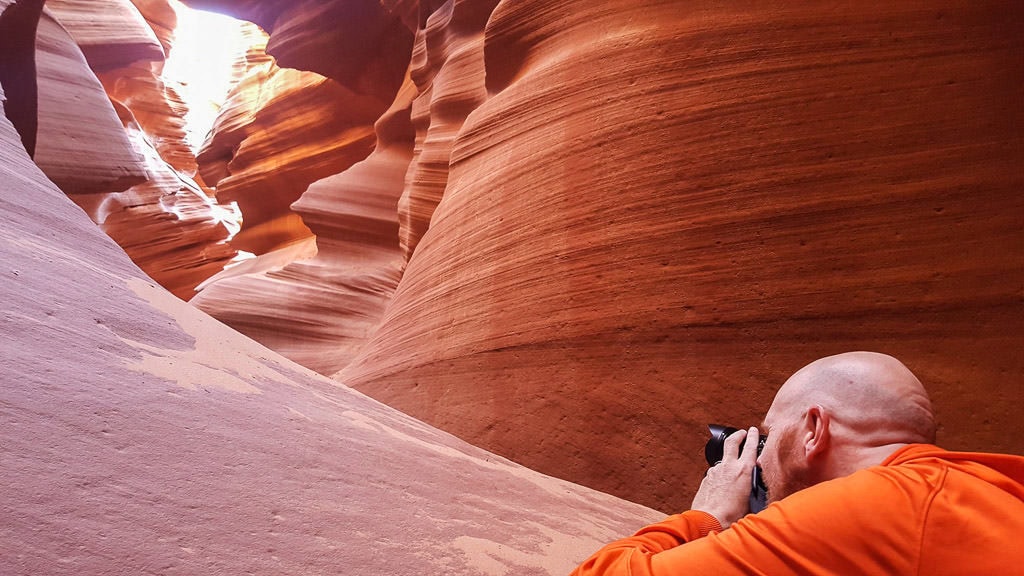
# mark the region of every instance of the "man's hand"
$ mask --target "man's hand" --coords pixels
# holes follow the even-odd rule
[[[723,460],[709,469],[693,501],[691,509],[707,512],[718,519],[723,529],[750,512],[749,503],[752,481],[752,473],[757,461],[758,433],[757,427],[752,427],[747,431],[740,430],[730,435],[725,441],[723,447]],[[742,454],[739,453],[739,445],[746,438],[750,438],[754,441],[745,443]]]

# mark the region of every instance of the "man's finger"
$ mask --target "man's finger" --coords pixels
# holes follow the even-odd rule
[[[747,436],[747,430],[738,430],[727,437],[723,445],[723,460],[739,458],[739,445]]]
[[[758,428],[751,426],[747,432],[746,437],[752,440],[744,444],[742,453],[739,455],[740,459],[746,463],[749,463],[751,467],[755,466],[758,457],[757,450],[760,438]]]

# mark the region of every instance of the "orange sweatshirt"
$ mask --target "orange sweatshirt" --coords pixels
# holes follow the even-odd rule
[[[771,505],[759,514],[745,516],[723,532],[714,516],[693,510],[671,517],[601,549],[572,573],[577,576],[606,575],[818,575],[873,574],[884,575],[997,575],[1024,574],[1024,457],[998,454],[948,452],[934,446],[918,444],[899,449],[878,466],[808,488]]]

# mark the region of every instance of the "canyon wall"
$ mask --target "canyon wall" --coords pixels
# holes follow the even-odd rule
[[[257,23],[270,33],[266,54],[251,52],[242,78],[198,160],[196,186],[205,193],[211,215],[237,201],[243,217],[240,233],[185,231],[170,217],[164,229],[184,247],[164,243],[139,265],[184,299],[202,282],[193,304],[289,357],[468,441],[536,469],[670,512],[686,507],[702,475],[706,422],[757,423],[780,382],[802,365],[824,355],[857,348],[891,353],[905,361],[930,388],[940,420],[940,442],[952,448],[1023,452],[1021,440],[1006,434],[1024,397],[1021,324],[1024,319],[1024,140],[1024,10],[1007,2],[822,3],[798,8],[756,3],[708,6],[650,0],[626,4],[495,0],[313,2],[189,0]],[[116,192],[79,193],[96,179],[109,189],[152,177],[122,104],[134,90],[118,91],[105,70],[99,89],[86,70],[76,89],[102,107],[103,88],[116,99],[101,128],[111,146],[96,170],[69,170],[38,160],[72,197],[121,198]],[[163,266],[198,246],[215,256],[190,262],[197,273],[171,282]],[[74,147],[54,136],[41,111],[40,145]],[[258,256],[210,278],[239,249]],[[152,29],[159,26],[150,2],[135,2]],[[137,33],[119,33],[126,46],[149,46]],[[111,234],[135,256],[147,248]],[[80,202],[97,221],[103,201]],[[122,213],[142,204],[133,198],[114,204]],[[176,154],[175,171],[188,173],[188,159]],[[132,112],[149,139],[158,131]],[[229,216],[204,219],[227,231]],[[96,39],[78,60],[100,51]]]
[[[815,9],[747,4],[708,8],[656,0],[614,5],[539,1],[499,2],[480,29],[481,18],[458,18],[481,4],[449,1],[425,18],[412,61],[465,62],[450,77],[438,72],[429,90],[450,94],[430,104],[430,126],[454,122],[444,104],[464,102],[447,158],[420,153],[407,186],[402,238],[410,259],[380,327],[358,357],[335,378],[408,413],[530,466],[668,511],[686,507],[702,476],[705,423],[719,421],[741,425],[759,422],[775,390],[790,373],[817,357],[852,349],[878,350],[901,357],[928,384],[938,410],[941,442],[949,447],[1022,452],[1024,445],[1006,433],[1021,402],[1024,234],[1022,111],[1024,76],[1022,10],[1005,3],[863,3]],[[432,200],[416,202],[417,191],[434,182]],[[457,39],[483,32],[474,47]],[[482,53],[481,68],[472,65],[471,51]]]
[[[565,574],[602,543],[660,517],[658,512],[527,469],[470,445],[298,365],[226,327],[155,284],[33,162],[12,122],[0,113],[0,276],[0,344],[4,352],[0,389],[0,485],[0,564],[5,575],[109,574]],[[9,0],[0,0],[0,30],[4,29]],[[68,78],[82,78],[85,68],[64,70]],[[40,131],[40,146],[53,134]],[[0,84],[0,105],[7,90]]]

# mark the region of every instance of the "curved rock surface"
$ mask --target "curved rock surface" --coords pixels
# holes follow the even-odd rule
[[[236,201],[243,215],[242,229],[232,242],[236,248],[257,254],[262,254],[310,236],[310,232],[290,208],[312,182],[339,172],[364,159],[372,150],[374,143],[372,124],[388,106],[373,97],[359,96],[331,80],[314,73],[279,68],[271,61],[265,67],[255,69],[253,82],[239,82],[223,115],[228,119],[215,125],[213,134],[199,154],[200,173],[208,184],[217,188],[217,199],[222,204]]]
[[[411,18],[416,5],[388,6],[378,0],[245,0],[241,1],[209,0],[185,0],[185,4],[196,8],[213,10],[256,23],[271,35],[266,51],[283,67],[310,71],[333,79],[357,93],[373,96],[386,102],[392,98],[400,86],[408,63],[408,54],[412,39],[410,25],[414,25]]]
[[[319,574],[564,574],[603,542],[660,516],[654,511],[539,474],[467,444],[288,361],[227,328],[153,284],[30,160],[11,124],[0,115],[0,177],[8,188],[0,197],[0,311],[4,369],[0,379],[0,471],[1,547],[5,574]]]
[[[90,69],[83,54],[72,37],[48,9],[44,9],[38,25],[36,40],[36,64],[38,95],[38,130],[34,159],[47,176],[67,194],[120,191],[146,179],[143,157],[133,149],[102,86]]]
[[[445,2],[428,16],[423,28],[418,31],[411,59],[411,75],[415,82],[418,92],[411,111],[411,118],[417,134],[413,167],[409,171],[407,185],[399,204],[400,238],[406,261],[411,257],[419,241],[428,228],[435,209],[442,198],[447,184],[452,145],[467,116],[488,97],[484,83],[483,30],[488,18],[498,0]]]
[[[1024,123],[1024,34],[1021,10],[1006,4],[858,3],[823,11],[760,5],[693,7],[659,0],[617,6],[535,0],[499,3],[486,24],[484,42],[487,99],[471,113],[455,138],[446,189],[410,261],[378,332],[339,379],[386,403],[532,467],[669,511],[685,507],[703,473],[701,450],[708,421],[758,423],[777,386],[796,368],[817,357],[858,347],[889,352],[905,360],[930,385],[942,425],[941,440],[950,446],[1021,452],[1020,440],[1004,433],[1023,400],[1020,322],[1024,321],[1024,196]]]
[[[158,61],[164,58],[164,48],[134,3],[128,0],[110,0],[100,3],[90,0],[47,0],[46,5],[69,31],[93,70],[99,71],[127,66],[136,61]]]
[[[316,236],[315,243],[296,244],[261,256],[255,260],[229,269],[205,282],[191,303],[265,345],[322,374],[332,374],[348,364],[375,329],[400,278],[401,263],[396,208],[412,155],[413,131],[408,118],[415,89],[409,81],[377,125],[377,148],[368,158],[343,173],[313,183],[292,208]]]
[[[244,78],[223,112],[200,159],[205,180],[217,184],[219,201],[238,200],[245,216],[245,227],[232,244],[261,254],[257,259],[229,269],[205,282],[192,303],[260,342],[321,373],[331,374],[347,365],[376,327],[400,276],[402,261],[399,251],[397,205],[410,162],[414,136],[409,121],[410,102],[417,92],[407,78],[392,105],[376,123],[376,147],[370,156],[344,172],[327,176],[305,187],[308,178],[291,178],[288,187],[257,172],[244,181],[247,197],[234,193],[235,180],[224,176],[245,158],[239,147],[257,126],[265,126],[260,136],[272,135],[276,139],[248,156],[267,166],[274,166],[276,151],[284,141],[299,142],[308,139],[312,128],[327,122],[309,121],[295,115],[296,95],[305,81],[314,81],[324,107],[337,122],[364,109],[367,126],[380,112],[365,105],[377,100],[348,91],[348,87],[376,94],[386,85],[376,82],[372,91],[348,74],[333,74],[346,82],[346,89],[310,73],[279,69],[254,53],[250,65],[256,71]],[[294,9],[277,16],[270,43],[293,50],[292,60],[305,69],[316,70],[325,55],[348,51],[336,36],[323,37],[322,22],[337,22],[339,6],[324,6],[317,25],[307,30],[311,15]],[[362,34],[396,18],[381,18],[382,6],[370,10],[356,2],[343,9],[356,12],[340,21]],[[380,72],[379,63],[401,56],[408,61],[408,50],[390,41],[361,47],[360,56],[376,61],[363,64]],[[259,122],[257,107],[295,120],[297,129],[289,133],[278,120]],[[268,105],[265,93],[276,87],[289,90]],[[309,160],[309,148],[297,148],[291,159]],[[258,246],[251,239],[271,238]],[[245,94],[262,94],[258,102]],[[373,144],[372,137],[357,144]],[[300,16],[303,26],[291,20]],[[301,31],[308,42],[295,35]]]

